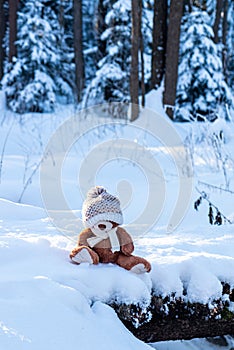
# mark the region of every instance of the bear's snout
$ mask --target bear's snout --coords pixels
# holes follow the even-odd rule
[[[100,230],[105,230],[106,229],[106,225],[104,224],[99,224],[98,227]]]

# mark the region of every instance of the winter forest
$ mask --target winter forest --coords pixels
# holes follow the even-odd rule
[[[233,1],[229,0],[180,0],[167,1],[153,0],[118,1],[112,0],[99,0],[9,1],[2,0],[0,6],[0,73],[1,85],[5,92],[8,108],[17,113],[53,111],[58,101],[65,104],[73,102],[79,104],[82,108],[105,102],[140,103],[145,105],[145,94],[163,84],[164,88],[163,103],[169,117],[176,121],[213,120],[219,117],[229,120],[229,112],[232,107],[232,94],[234,86],[233,68],[234,64],[233,50],[234,44]],[[131,117],[133,121],[138,115],[138,111],[134,111]]]
[[[234,0],[0,0],[0,350],[63,350],[68,349],[97,350],[234,350]]]

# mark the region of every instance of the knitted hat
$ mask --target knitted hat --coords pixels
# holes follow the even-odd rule
[[[82,216],[83,222],[86,227],[92,227],[100,221],[112,221],[120,225],[123,223],[123,219],[122,212],[120,206],[120,202],[118,198],[108,193],[105,188],[100,186],[95,186],[97,187],[92,188],[88,191],[86,200],[84,202],[82,209]]]

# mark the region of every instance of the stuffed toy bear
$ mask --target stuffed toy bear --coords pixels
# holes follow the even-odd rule
[[[146,260],[144,258],[132,255],[134,248],[131,236],[120,226],[123,222],[123,218],[120,206],[120,202],[118,198],[108,193],[104,187],[96,186],[88,191],[86,200],[84,202],[82,210],[82,215],[83,223],[86,228],[79,234],[77,246],[71,251],[70,255],[71,261],[77,264],[86,263],[94,264],[103,263],[111,263],[116,264],[125,269],[137,273],[149,272],[152,269],[150,263]]]

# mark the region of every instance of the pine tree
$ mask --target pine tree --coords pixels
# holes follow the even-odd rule
[[[102,47],[103,57],[101,57],[97,65],[97,69],[96,74],[87,89],[84,101],[85,106],[106,102],[127,102],[130,100],[129,91],[129,87],[131,54],[131,0],[102,1],[103,8],[105,26],[101,26],[105,29],[101,35],[99,40]]]
[[[209,15],[204,11],[196,10],[188,14],[185,14],[183,21],[180,48],[180,52],[179,75],[177,87],[176,112],[176,118],[180,120],[193,119],[205,119],[212,120],[219,115],[225,117],[225,104],[231,105],[231,94],[223,76],[222,67],[222,62],[218,54],[217,45],[212,41],[214,34],[212,28],[209,24]]]
[[[45,112],[52,111],[55,105],[56,99],[56,94],[65,97],[66,101],[71,99],[72,93],[71,87],[64,79],[62,74],[66,74],[67,64],[71,58],[68,53],[66,58],[67,62],[64,61],[64,54],[66,47],[61,48],[61,33],[58,18],[52,8],[51,9],[45,1],[38,1],[28,0],[18,16],[18,33],[17,48],[18,54],[11,64],[7,65],[5,74],[2,83],[5,89],[8,106],[14,111],[19,113],[32,112]],[[63,63],[61,58],[63,54]],[[72,65],[69,69],[72,70]]]
[[[73,63],[74,59],[74,44],[73,21],[73,0],[44,0],[45,6],[51,6],[59,22],[59,33],[58,31],[59,42],[58,46],[60,57],[60,65],[63,69],[59,69],[59,74],[61,78],[65,83],[64,87],[70,89],[70,86],[75,92],[75,64]],[[60,91],[59,94],[64,95],[63,91]],[[67,98],[70,100],[70,97]]]
[[[216,10],[216,1],[212,0],[206,0],[206,12],[208,13],[210,21],[209,22],[210,25],[213,26],[215,20]]]

